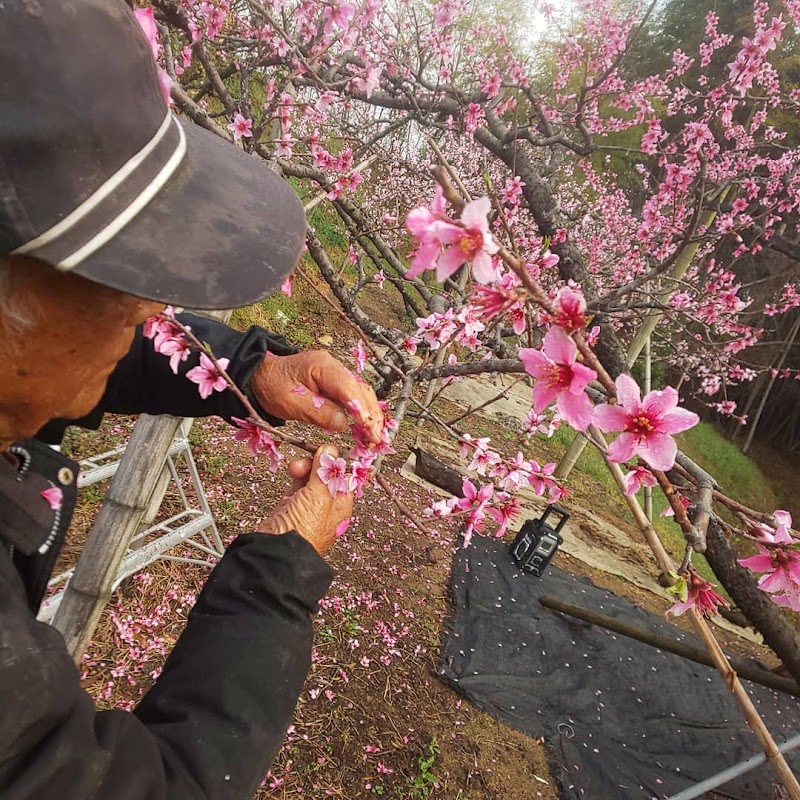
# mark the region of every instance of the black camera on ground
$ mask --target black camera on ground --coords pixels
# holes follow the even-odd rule
[[[558,548],[563,542],[563,538],[560,533],[570,515],[563,509],[555,505],[547,506],[547,508],[539,519],[526,521],[509,549],[511,555],[519,569],[527,573],[531,573],[538,577],[542,575],[554,556]],[[549,525],[547,521],[552,514],[557,518],[556,526]]]

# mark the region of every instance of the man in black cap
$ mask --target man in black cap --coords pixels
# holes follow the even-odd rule
[[[163,102],[150,52],[131,11],[119,0],[6,0],[0,4],[0,582],[0,797],[12,800],[247,798],[252,795],[281,743],[309,666],[312,615],[332,576],[321,556],[332,544],[337,526],[352,513],[352,497],[333,499],[317,473],[320,455],[290,464],[291,490],[255,532],[239,536],[213,571],[161,675],[133,713],[95,710],[58,632],[34,619],[75,505],[77,466],[43,443],[57,441],[67,423],[97,426],[104,412],[248,416],[237,399],[224,391],[203,400],[185,375],[197,358],[181,363],[178,376],[142,336],[141,323],[170,303],[202,308],[227,308],[254,302],[276,288],[298,259],[305,228],[303,210],[287,183],[241,151],[172,115]],[[326,353],[294,354],[282,339],[255,328],[243,334],[198,316],[190,317],[194,332],[230,361],[230,374],[268,420],[301,419],[328,429],[344,429],[348,407],[377,443],[383,425],[375,394]],[[300,383],[311,389],[306,395],[290,391]]]

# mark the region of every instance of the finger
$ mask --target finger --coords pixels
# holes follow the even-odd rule
[[[380,441],[380,435],[383,428],[383,414],[373,389],[367,384],[358,380],[354,374],[326,352],[312,367],[312,376],[317,385],[316,389],[318,394],[348,410],[358,422],[367,428],[371,439],[376,443]]]
[[[288,469],[291,479],[291,484],[287,494],[292,495],[307,484],[312,468],[312,459],[308,457],[290,461]]]
[[[349,519],[352,517],[354,505],[354,498],[352,493],[336,498],[334,513],[336,517]]]
[[[303,397],[298,404],[294,417],[299,420],[313,424],[328,432],[340,432],[345,430],[347,426],[347,414],[344,408],[336,402],[318,393],[310,394]]]

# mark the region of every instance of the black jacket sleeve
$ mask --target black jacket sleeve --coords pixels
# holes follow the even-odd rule
[[[6,800],[41,800],[249,800],[280,747],[309,667],[312,633],[311,618],[332,577],[329,569],[305,540],[295,533],[279,536],[246,533],[235,541],[210,576],[161,675],[133,714],[121,711],[96,712],[90,697],[80,687],[79,676],[58,632],[34,619],[27,609],[19,581],[4,553],[0,555],[0,796]]]
[[[197,385],[186,378],[186,373],[199,363],[199,354],[195,352],[179,366],[177,375],[172,372],[168,358],[156,352],[152,341],[144,337],[140,325],[130,351],[120,361],[110,377],[104,395],[96,408],[86,416],[77,420],[53,420],[37,434],[37,438],[51,444],[59,443],[68,424],[92,429],[99,427],[104,413],[137,414],[142,413],[194,417],[217,415],[229,421],[233,416],[246,418],[249,414],[231,391],[215,392],[206,399],[200,397]],[[243,334],[220,322],[198,315],[185,313],[177,315],[182,324],[189,325],[200,341],[207,342],[216,356],[229,359],[228,371],[234,381],[245,393],[263,418],[274,425],[281,424],[281,420],[266,414],[250,391],[250,382],[253,374],[268,352],[278,356],[289,355],[298,352],[283,337],[254,326]]]

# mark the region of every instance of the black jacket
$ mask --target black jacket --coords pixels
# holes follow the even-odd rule
[[[36,439],[17,444],[0,461],[0,799],[5,800],[182,800],[190,798],[243,799],[252,796],[283,739],[310,664],[311,617],[331,581],[331,571],[307,542],[295,533],[279,536],[245,534],[238,537],[212,572],[161,675],[133,713],[95,710],[92,700],[80,687],[79,675],[58,631],[34,619],[74,507],[77,466]],[[204,401],[183,374],[197,362],[191,358],[176,377],[140,331],[129,354],[120,362],[97,409],[78,424],[96,428],[105,411],[125,413],[169,413],[182,416],[246,416],[238,400],[229,393],[216,393]],[[201,340],[209,342],[218,356],[230,357],[232,378],[246,391],[251,375],[268,350],[280,355],[292,352],[284,341],[255,327],[243,335],[213,321],[194,316],[188,320]],[[52,511],[40,492],[56,485],[64,494],[61,512]],[[51,442],[59,441],[67,422],[51,423],[37,438]]]

